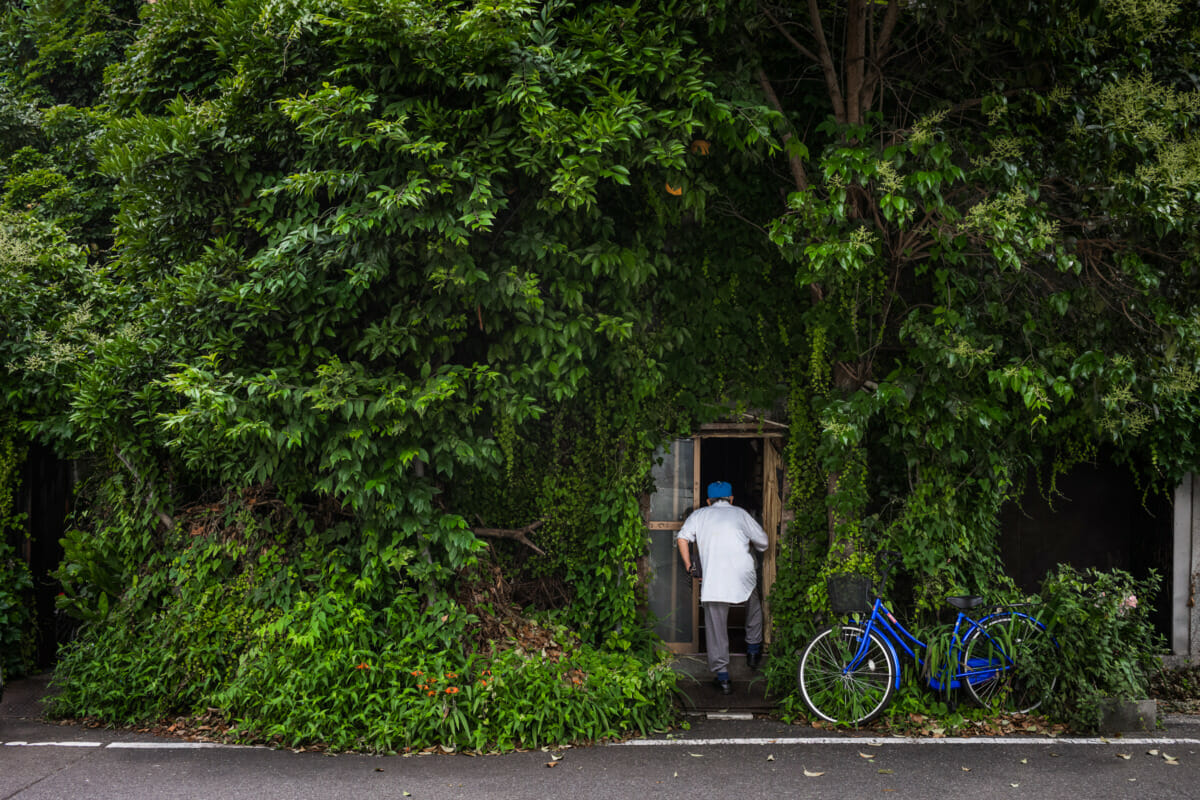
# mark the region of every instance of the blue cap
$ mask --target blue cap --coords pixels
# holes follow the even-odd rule
[[[718,481],[709,484],[707,488],[707,497],[711,499],[731,497],[733,493],[731,484],[723,481]]]

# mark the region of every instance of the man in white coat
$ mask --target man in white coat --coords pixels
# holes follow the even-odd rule
[[[749,548],[762,552],[768,547],[768,539],[763,529],[748,512],[732,504],[733,496],[731,484],[720,480],[707,486],[708,506],[691,513],[677,536],[677,545],[688,573],[695,574],[689,544],[696,543],[700,561],[701,583],[700,601],[705,613],[708,666],[715,675],[714,685],[725,695],[733,692],[729,674],[728,612],[731,605],[746,602],[747,665],[755,670],[761,661],[763,634],[762,608],[758,593],[755,560]]]

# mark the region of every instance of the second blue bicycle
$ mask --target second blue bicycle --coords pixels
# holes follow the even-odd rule
[[[983,606],[983,598],[972,596],[946,598],[958,612],[942,666],[929,669],[926,644],[905,628],[878,596],[868,597],[869,580],[861,592],[864,599],[860,608],[836,608],[834,613],[859,613],[859,620],[827,627],[817,633],[802,652],[798,669],[798,683],[805,703],[813,713],[826,721],[857,726],[876,718],[887,706],[901,682],[901,656],[909,658],[926,674],[929,686],[936,690],[963,689],[979,704],[1003,711],[1025,713],[1034,710],[1044,699],[1021,680],[1014,666],[1021,652],[1028,653],[1042,637],[1048,637],[1044,623],[1012,607],[996,609],[977,618],[963,612]]]

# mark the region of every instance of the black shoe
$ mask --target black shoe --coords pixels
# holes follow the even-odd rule
[[[746,665],[752,670],[757,670],[761,664],[762,658],[762,653],[761,652],[748,652],[746,656]]]
[[[714,678],[712,685],[724,695],[729,695],[733,693],[733,687],[730,680],[722,680],[719,678]]]

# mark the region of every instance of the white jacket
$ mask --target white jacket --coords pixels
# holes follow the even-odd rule
[[[676,538],[697,543],[702,569],[701,602],[741,603],[748,599],[756,584],[755,561],[750,552],[750,545],[760,552],[767,548],[768,540],[764,530],[749,513],[725,500],[718,500],[711,505],[694,511],[686,520]]]

